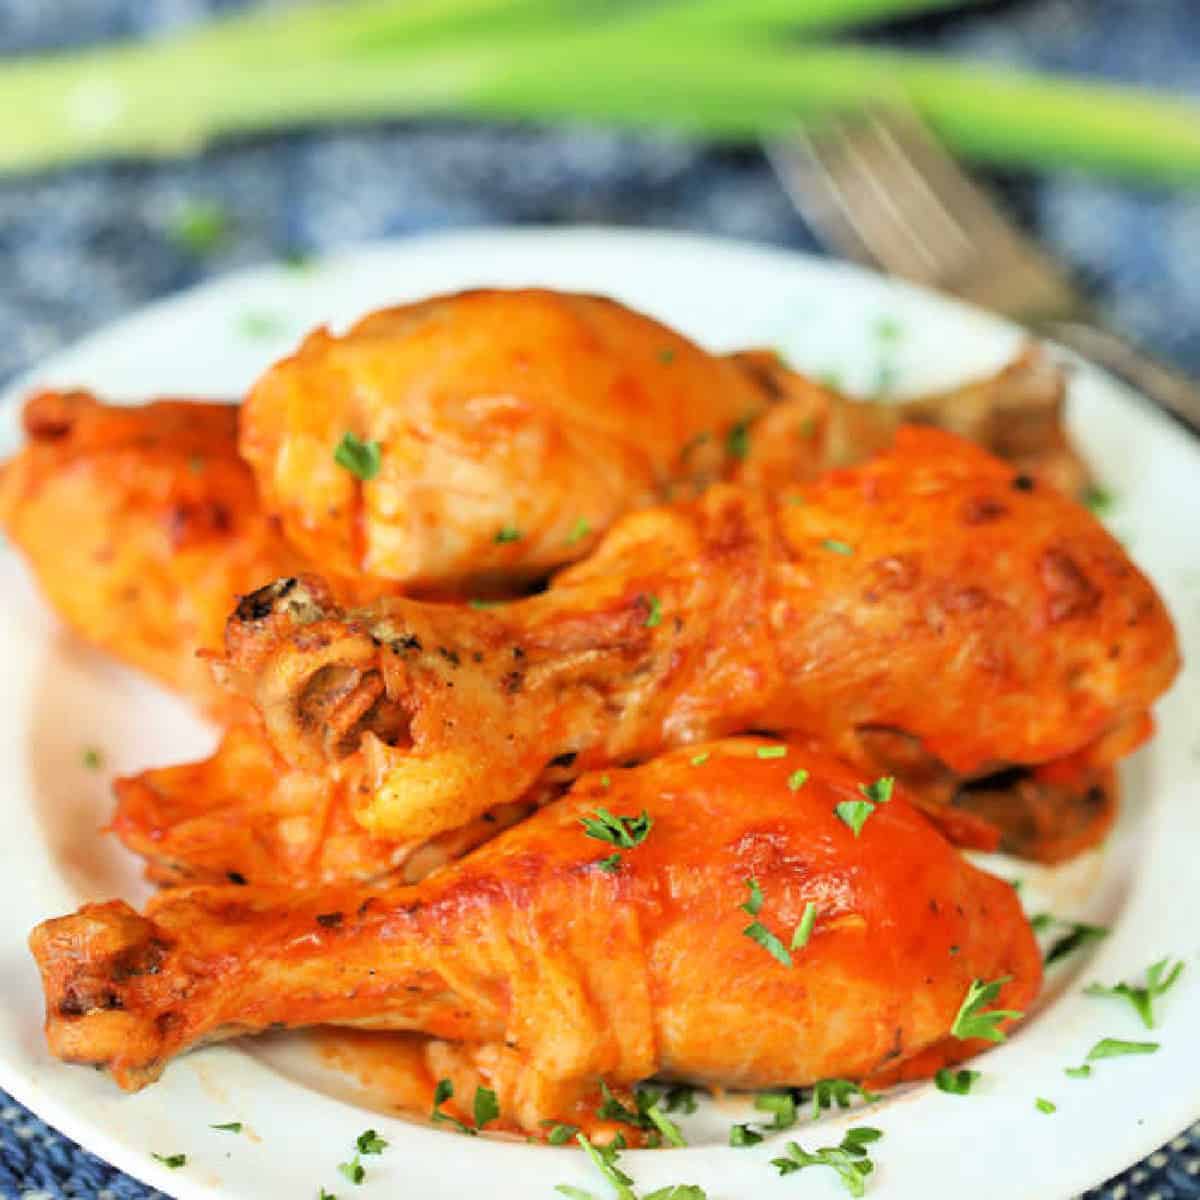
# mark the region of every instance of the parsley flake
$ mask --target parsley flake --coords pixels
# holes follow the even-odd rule
[[[688,1185],[672,1185],[655,1191],[646,1195],[643,1200],[707,1200],[707,1194],[699,1185]]]
[[[1093,1061],[1113,1057],[1132,1055],[1142,1055],[1156,1052],[1161,1046],[1156,1042],[1145,1042],[1127,1041],[1118,1039],[1106,1038],[1097,1042],[1087,1054],[1087,1061]]]
[[[494,536],[494,541],[498,544],[505,544],[519,541],[522,537],[522,533],[517,527],[510,525],[504,525],[498,530]]]
[[[1039,1097],[1035,1101],[1036,1108],[1041,1112],[1045,1114],[1052,1114],[1057,1111],[1057,1106],[1052,1102],[1044,1098]]]
[[[1003,1020],[1018,1019],[1025,1014],[1019,1011],[995,1009],[985,1011],[985,1006],[995,1000],[1003,986],[1012,980],[1012,976],[1005,976],[990,982],[973,979],[953,1023],[951,1031],[952,1035],[961,1040],[980,1038],[997,1043],[1005,1041],[1008,1034],[999,1026]]]
[[[822,548],[830,552],[843,556],[853,556],[855,552],[854,547],[843,541],[830,538],[824,538],[821,543]]]
[[[813,1086],[812,1099],[812,1115],[815,1120],[824,1111],[831,1109],[835,1104],[839,1108],[845,1109],[850,1107],[851,1098],[856,1095],[861,1097],[867,1103],[880,1099],[880,1095],[872,1092],[851,1080],[839,1078],[818,1080]]]
[[[452,1125],[460,1132],[471,1136],[475,1136],[476,1131],[457,1118],[447,1113],[440,1111],[442,1105],[454,1096],[454,1090],[452,1082],[448,1079],[443,1078],[436,1084],[431,1115],[433,1123],[446,1123]]]
[[[567,534],[566,541],[566,545],[571,546],[575,545],[590,535],[592,531],[590,523],[585,517],[578,517]]]
[[[769,760],[782,758],[787,755],[787,747],[784,745],[774,745],[770,746],[761,746],[756,749],[756,757],[760,759]]]
[[[790,950],[794,951],[802,948],[807,945],[813,931],[817,914],[817,907],[814,901],[808,901],[791,939]]]
[[[1094,982],[1085,989],[1085,994],[1092,996],[1124,998],[1131,1004],[1147,1029],[1155,1027],[1155,1018],[1153,1008],[1155,999],[1164,994],[1174,985],[1184,967],[1183,960],[1177,961],[1168,969],[1170,959],[1164,958],[1154,963],[1146,970],[1146,986],[1131,985],[1123,981],[1110,988]]]
[[[838,818],[853,831],[853,835],[857,838],[870,815],[875,811],[876,807],[871,801],[862,800],[840,802],[836,805],[835,812]]]
[[[664,347],[657,352],[658,361],[665,365],[669,365],[675,360],[676,354],[675,350],[670,347]]]
[[[473,1105],[473,1112],[476,1128],[482,1130],[490,1121],[494,1120],[500,1116],[500,1110],[496,1094],[493,1090],[477,1085]]]
[[[375,478],[381,468],[381,444],[377,441],[363,441],[351,432],[346,432],[336,448],[333,456],[335,463],[363,481],[369,481]]]
[[[1032,930],[1036,933],[1040,933],[1044,932],[1050,928],[1056,923],[1056,919],[1049,913],[1042,912],[1034,915],[1030,919],[1030,925]]]
[[[711,756],[709,751],[704,751],[692,757],[690,761],[692,766],[699,766],[708,761]]]
[[[756,917],[764,905],[764,897],[760,886],[755,877],[749,877],[744,881],[750,892],[749,898],[739,907],[749,915]]]
[[[586,836],[602,841],[623,849],[631,849],[644,842],[653,825],[653,820],[645,809],[639,816],[616,816],[604,808],[596,808],[590,816],[580,818],[580,822],[584,827]]]
[[[1072,1078],[1088,1078],[1092,1073],[1092,1066],[1085,1064],[1075,1067],[1069,1067],[1064,1069],[1064,1074]]]
[[[812,1166],[827,1166],[834,1170],[851,1196],[860,1197],[865,1196],[865,1179],[875,1168],[865,1146],[882,1138],[882,1131],[867,1127],[849,1129],[838,1146],[821,1148],[812,1153],[806,1152],[795,1141],[786,1144],[787,1157],[772,1159],[772,1164],[784,1175]]]
[[[355,1185],[361,1185],[365,1180],[366,1172],[357,1153],[354,1158],[348,1162],[338,1163],[337,1169],[348,1181]]]
[[[978,1070],[942,1068],[935,1073],[935,1085],[940,1091],[954,1095],[969,1095],[974,1084],[982,1076]]]
[[[152,1158],[161,1163],[169,1169],[174,1170],[178,1169],[186,1165],[187,1161],[187,1154],[180,1153],[168,1155],[161,1155],[156,1153],[152,1153]]]
[[[82,765],[89,770],[99,770],[103,765],[103,756],[100,750],[94,747],[87,747],[82,754]]]
[[[662,1105],[667,1112],[681,1111],[687,1114],[692,1114],[698,1111],[698,1104],[694,1094],[696,1090],[693,1086],[684,1084],[670,1086],[662,1097]]]
[[[321,1186],[318,1200],[337,1200],[336,1195],[328,1192]]]
[[[736,1124],[731,1127],[729,1135],[729,1145],[733,1147],[747,1147],[761,1143],[763,1139],[763,1135],[757,1131],[749,1124]]]
[[[1086,488],[1081,498],[1081,502],[1094,514],[1100,518],[1110,514],[1115,504],[1115,496],[1110,490],[1099,484],[1093,484]]]
[[[360,1154],[371,1155],[380,1155],[389,1143],[378,1135],[374,1129],[368,1129],[358,1136],[356,1140],[356,1145]]]
[[[1070,926],[1070,932],[1056,940],[1047,951],[1045,958],[1046,965],[1051,965],[1091,942],[1102,939],[1108,935],[1109,930],[1105,927],[1083,922],[1059,922]]]
[[[733,425],[726,436],[726,450],[729,456],[742,461],[747,457],[749,450],[749,420],[744,420]]]
[[[791,1091],[757,1093],[753,1103],[756,1110],[770,1113],[774,1116],[770,1128],[776,1130],[785,1130],[795,1125],[797,1120],[797,1109],[795,1096]]]
[[[633,1180],[616,1166],[619,1155],[619,1148],[616,1142],[603,1146],[594,1145],[581,1130],[575,1135],[575,1139],[604,1177],[615,1189],[619,1200],[635,1200],[632,1190]]]
[[[644,628],[654,628],[662,622],[662,606],[659,597],[653,594],[649,594],[640,598],[647,608],[647,614],[644,623]]]
[[[807,781],[809,777],[809,772],[803,768],[799,768],[789,775],[787,781],[787,787],[793,792],[799,790]]]
[[[667,1143],[678,1148],[686,1147],[687,1143],[678,1125],[667,1116],[659,1106],[658,1101],[656,1100],[645,1109],[645,1114],[653,1123]]]
[[[573,1138],[579,1131],[577,1126],[549,1121],[543,1121],[542,1126],[548,1128],[546,1139],[549,1145],[562,1145]]]
[[[211,1129],[218,1131],[233,1133],[240,1133],[243,1128],[243,1123],[236,1121],[220,1124],[214,1124],[210,1125]]]
[[[891,800],[894,788],[895,781],[894,777],[884,776],[867,785],[859,784],[859,790],[867,800],[875,804],[886,803]]]
[[[621,857],[619,853],[615,852],[597,861],[596,866],[602,871],[610,874],[615,873],[619,870],[621,862]]]

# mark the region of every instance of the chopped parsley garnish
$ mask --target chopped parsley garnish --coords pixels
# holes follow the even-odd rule
[[[863,800],[845,801],[836,804],[835,811],[837,817],[852,830],[853,834],[857,838],[870,815],[874,812],[876,807],[873,803]]]
[[[671,1185],[654,1191],[646,1195],[642,1200],[707,1200],[707,1195],[703,1188],[697,1185]]]
[[[867,785],[860,784],[859,789],[865,798],[875,804],[886,803],[891,800],[895,782],[894,777],[884,776]]]
[[[686,1114],[694,1114],[698,1109],[698,1104],[695,1097],[696,1090],[693,1086],[685,1084],[669,1086],[661,1099],[662,1107],[668,1112],[680,1111]]]
[[[699,766],[708,761],[711,756],[709,751],[704,751],[693,756],[690,761],[692,766]]]
[[[875,1167],[865,1147],[881,1138],[881,1131],[866,1126],[849,1129],[838,1146],[821,1148],[812,1153],[806,1152],[795,1142],[786,1143],[787,1157],[772,1159],[772,1164],[784,1175],[812,1166],[826,1166],[835,1170],[847,1191],[854,1197],[865,1196],[865,1180]]]
[[[1034,915],[1030,919],[1030,925],[1032,930],[1036,933],[1044,932],[1050,928],[1056,923],[1056,919],[1049,913],[1042,912]]]
[[[729,1144],[733,1147],[747,1147],[761,1143],[764,1136],[748,1124],[736,1124],[731,1127],[729,1135]]]
[[[596,808],[591,816],[580,819],[587,836],[610,844],[622,849],[631,849],[644,842],[653,825],[653,820],[645,809],[639,816],[616,816],[604,808]]]
[[[726,450],[729,456],[741,460],[747,457],[749,450],[749,421],[744,420],[733,425],[726,436]]]
[[[787,747],[783,745],[774,745],[772,746],[761,746],[756,749],[756,757],[764,760],[784,758],[787,754]]]
[[[1045,958],[1046,965],[1051,965],[1091,942],[1102,939],[1108,935],[1109,931],[1106,927],[1082,922],[1059,922],[1070,926],[1070,932],[1056,940],[1047,951]]]
[[[499,1117],[500,1110],[496,1094],[493,1090],[477,1085],[473,1105],[473,1112],[476,1129],[481,1130],[491,1121]]]
[[[835,806],[835,814],[852,830],[856,839],[867,820],[875,811],[878,804],[890,802],[894,787],[894,777],[884,776],[867,785],[860,784],[859,789],[865,799],[852,801],[843,801]]]
[[[354,1158],[348,1162],[339,1163],[336,1168],[350,1183],[360,1186],[365,1180],[366,1172],[357,1153]]]
[[[601,775],[599,780],[601,787],[608,789],[611,785],[611,779],[608,774]]]
[[[1045,1114],[1051,1114],[1057,1111],[1057,1106],[1049,1100],[1040,1097],[1035,1100],[1035,1104],[1038,1110]]]
[[[800,789],[807,781],[809,777],[809,772],[803,768],[799,768],[793,772],[788,776],[787,783],[789,790],[796,791]]]
[[[1111,511],[1115,503],[1115,497],[1110,490],[1099,484],[1092,484],[1086,488],[1081,498],[1082,503],[1094,514],[1101,517],[1108,515]]]
[[[318,1200],[337,1200],[336,1195],[327,1192],[322,1185],[319,1192],[319,1196]]]
[[[1123,998],[1131,1004],[1147,1029],[1155,1027],[1154,1000],[1168,991],[1175,983],[1184,967],[1183,960],[1177,961],[1168,969],[1170,958],[1164,958],[1154,963],[1146,970],[1146,986],[1131,985],[1123,981],[1110,988],[1094,982],[1085,989],[1085,994],[1092,996]]]
[[[593,531],[589,521],[584,517],[578,517],[567,534],[566,541],[566,545],[573,546],[588,536]]]
[[[749,877],[744,881],[750,892],[749,898],[739,907],[749,915],[756,917],[764,905],[764,897],[760,886],[755,877]]]
[[[103,765],[103,757],[100,751],[94,747],[87,747],[82,754],[82,765],[89,770],[95,770],[100,769]]]
[[[822,548],[833,553],[844,556],[852,556],[855,552],[854,547],[843,541],[836,539],[826,538],[821,541]]]
[[[186,1154],[180,1153],[168,1155],[161,1155],[156,1153],[152,1153],[153,1158],[171,1170],[176,1170],[186,1165],[187,1159]]]
[[[935,1075],[935,1085],[940,1091],[955,1095],[969,1095],[974,1084],[982,1076],[979,1071],[967,1069],[953,1069],[944,1067],[938,1070]]]
[[[500,528],[494,536],[494,541],[498,544],[505,544],[519,541],[523,537],[521,532],[517,527],[510,525],[505,525]]]
[[[346,432],[334,452],[334,462],[364,482],[375,478],[381,468],[381,444],[377,441],[363,441],[352,433]]]
[[[1096,1043],[1086,1056],[1088,1061],[1094,1061],[1107,1058],[1131,1055],[1142,1055],[1156,1052],[1161,1046],[1156,1042],[1139,1042],[1105,1038]]]
[[[621,857],[619,853],[615,852],[595,862],[596,866],[602,871],[606,873],[614,873],[619,870],[621,862]]]
[[[582,1131],[575,1134],[575,1139],[607,1181],[613,1186],[617,1193],[618,1200],[635,1200],[632,1190],[633,1180],[616,1165],[620,1148],[616,1142],[603,1146],[594,1145]],[[574,1193],[570,1191],[563,1193],[569,1195],[578,1194],[577,1188]],[[558,1190],[562,1191],[562,1184]]]
[[[686,1147],[687,1143],[680,1129],[660,1107],[657,1099],[645,1109],[645,1114],[652,1122],[667,1143],[678,1148]]]
[[[1005,976],[990,982],[973,979],[953,1023],[951,1031],[952,1035],[961,1040],[979,1038],[998,1043],[1006,1040],[1006,1034],[999,1024],[1007,1019],[1018,1019],[1024,1015],[1021,1011],[994,1009],[985,1011],[985,1007],[996,999],[1003,986],[1012,980],[1012,976]]]
[[[807,945],[814,927],[817,914],[817,907],[814,901],[808,901],[791,939],[790,950],[794,951],[802,948]]]
[[[245,338],[259,340],[279,336],[287,329],[287,321],[279,313],[257,310],[253,310],[242,313],[237,322],[238,330]]]
[[[795,1125],[797,1120],[797,1108],[795,1095],[790,1090],[781,1092],[766,1092],[755,1094],[754,1105],[756,1110],[773,1114],[773,1121],[770,1128],[776,1130],[785,1130]]]
[[[380,1155],[389,1143],[378,1135],[374,1129],[368,1129],[358,1136],[356,1140],[356,1145],[360,1154],[371,1155]]]
[[[573,1138],[579,1131],[577,1126],[549,1121],[543,1121],[542,1126],[548,1128],[546,1139],[550,1145],[562,1145]]]
[[[644,628],[654,628],[662,622],[662,606],[659,597],[653,594],[648,594],[641,598],[647,609],[647,614],[644,623]]]
[[[1072,1078],[1088,1078],[1092,1073],[1092,1066],[1085,1064],[1075,1067],[1069,1067],[1064,1069],[1064,1074]]]
[[[240,1133],[243,1128],[243,1124],[237,1121],[220,1124],[209,1125],[211,1129],[218,1131],[233,1133]]]
[[[452,1082],[448,1079],[442,1079],[436,1084],[431,1115],[433,1123],[448,1123],[464,1134],[474,1136],[476,1131],[454,1116],[440,1111],[442,1105],[454,1096],[454,1090]]]
[[[674,361],[676,354],[675,350],[670,347],[664,347],[659,350],[657,355],[659,362],[668,365]]]
[[[168,230],[169,237],[175,245],[197,256],[202,256],[212,253],[228,238],[231,224],[226,210],[216,202],[205,200],[196,200],[189,203],[177,213]]]
[[[812,1094],[812,1115],[815,1120],[824,1111],[831,1109],[835,1104],[839,1108],[849,1108],[852,1097],[859,1096],[867,1103],[880,1099],[880,1095],[869,1091],[860,1085],[848,1079],[832,1078],[818,1081],[814,1084]]]

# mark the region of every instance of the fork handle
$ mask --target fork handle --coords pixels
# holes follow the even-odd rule
[[[1067,346],[1099,365],[1172,414],[1194,433],[1200,434],[1200,386],[1180,372],[1166,366],[1126,340],[1101,326],[1084,321],[1059,320],[1039,322],[1036,333]]]

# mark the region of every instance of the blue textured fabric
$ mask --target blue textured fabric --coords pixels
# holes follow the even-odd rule
[[[633,136],[606,131],[425,121],[246,140],[180,163],[93,165],[0,182],[0,382],[137,305],[206,277],[296,251],[321,253],[348,241],[484,223],[607,223],[697,230],[815,249],[757,152],[718,150],[664,136]],[[1156,191],[1065,173],[1038,177],[1013,173],[991,177],[1018,215],[1087,280],[1114,322],[1169,358],[1200,373],[1200,191]],[[1200,25],[1196,0],[1028,0],[985,5],[978,12],[897,24],[862,35],[895,44],[1200,92]],[[0,0],[0,53],[21,53],[124,36],[156,36],[248,0]],[[0,1196],[128,1200],[156,1195],[83,1151],[0,1094]],[[1200,1199],[1199,1125],[1089,1196],[1113,1200]],[[216,203],[229,217],[229,237],[203,257],[182,248],[172,234],[181,212],[198,201]]]

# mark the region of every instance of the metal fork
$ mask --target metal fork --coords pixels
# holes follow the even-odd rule
[[[1017,228],[936,142],[913,111],[891,106],[831,117],[822,125],[767,144],[767,155],[790,198],[820,238],[849,258],[953,295],[1013,319],[1037,335],[1067,346],[1104,367],[1200,433],[1200,388],[1188,378],[1159,362],[1104,327],[1066,272]]]

